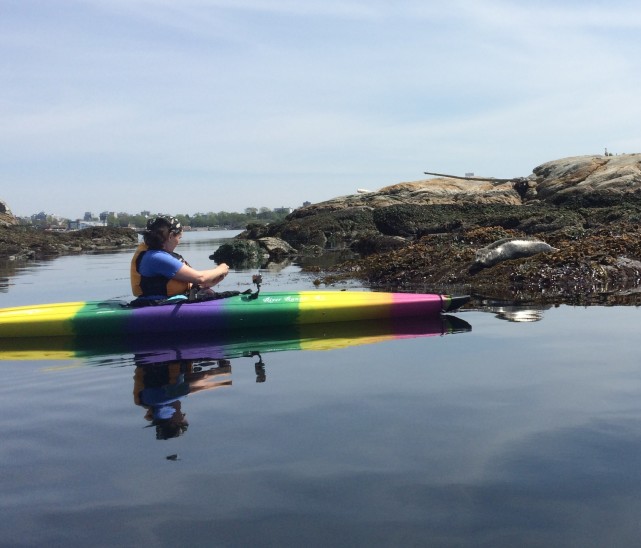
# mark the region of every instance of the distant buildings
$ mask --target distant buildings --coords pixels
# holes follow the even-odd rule
[[[67,224],[68,230],[76,230],[98,226],[103,226],[103,223],[100,221],[88,221],[77,219],[79,220],[69,220]]]
[[[134,227],[144,226],[148,219],[156,214],[149,211],[142,211],[137,214],[131,214],[124,212],[105,211],[96,215],[90,211],[85,211],[82,217],[74,220],[63,218],[59,216],[46,213],[42,211],[29,217],[24,217],[19,219],[22,224],[28,224],[48,229],[77,230],[85,228],[99,226]],[[188,215],[177,215],[184,218],[182,226],[192,225],[191,228],[206,226],[221,226],[240,225],[247,221],[247,217],[269,221],[274,220],[278,216],[283,216],[292,213],[295,208],[285,206],[272,209],[265,207],[256,208],[252,207],[245,208],[244,213],[234,213],[224,212]],[[310,201],[305,201],[302,205],[303,207],[311,205]],[[192,224],[192,220],[200,220],[200,224]],[[204,222],[200,217],[208,217]]]

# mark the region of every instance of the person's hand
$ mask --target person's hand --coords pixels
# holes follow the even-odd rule
[[[215,273],[211,280],[209,280],[205,283],[200,285],[203,287],[209,288],[221,282],[225,278],[229,271],[229,267],[226,263],[222,263],[215,269]]]

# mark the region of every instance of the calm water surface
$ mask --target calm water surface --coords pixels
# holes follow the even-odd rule
[[[374,336],[332,350],[289,350],[287,343],[253,356],[229,348],[230,365],[200,361],[203,379],[192,383],[192,392],[179,400],[190,427],[181,436],[161,441],[134,396],[145,367],[133,353],[119,352],[76,358],[55,352],[47,360],[25,354],[0,360],[0,428],[3,434],[0,449],[1,546],[638,546],[641,535],[641,313],[637,307],[561,307],[538,311],[466,311],[455,316],[471,325],[471,331],[444,335],[397,338]],[[129,252],[65,257],[20,268],[10,264],[0,275],[0,306],[98,298],[128,298]],[[212,265],[207,258],[227,233],[188,234],[180,250],[196,268]],[[264,289],[313,289],[312,279],[291,266],[264,272]],[[222,289],[248,288],[251,272],[233,272]]]

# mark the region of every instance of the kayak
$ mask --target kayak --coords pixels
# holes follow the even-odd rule
[[[122,301],[92,301],[46,304],[0,309],[0,339],[20,337],[112,337],[149,334],[211,332],[279,326],[316,324],[411,317],[428,317],[455,310],[470,298],[436,294],[389,293],[358,291],[301,291],[297,292],[267,292],[256,294],[242,294],[221,299],[198,302],[183,302],[135,308]]]
[[[178,360],[230,359],[284,351],[326,351],[396,340],[432,337],[468,332],[472,329],[468,322],[449,314],[439,314],[426,317],[390,318],[386,319],[320,324],[305,324],[276,327],[265,326],[246,330],[237,330],[215,333],[202,332],[165,334],[161,337],[151,334],[136,336],[112,337],[48,337],[3,339],[0,343],[0,361],[37,360],[66,360],[83,359],[90,363],[112,363],[104,356],[133,355],[136,364],[153,365]]]

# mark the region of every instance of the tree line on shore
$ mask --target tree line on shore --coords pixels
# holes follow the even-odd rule
[[[185,227],[198,228],[217,227],[231,229],[244,229],[248,223],[254,222],[261,223],[268,223],[280,221],[289,213],[289,209],[281,209],[273,210],[266,208],[247,208],[243,213],[226,211],[190,214],[173,214]],[[25,219],[21,219],[22,223],[41,228],[67,228],[84,223],[94,223],[112,227],[118,227],[145,228],[148,219],[160,213],[143,212],[135,214],[123,212],[116,213],[112,212],[104,212],[97,216],[87,212],[82,221],[75,221],[46,214],[42,212]]]
[[[258,211],[254,211],[252,207],[243,213],[223,211],[219,212],[197,213],[192,215],[188,214],[174,214],[184,227],[198,228],[217,227],[235,229],[244,229],[249,222],[257,222],[266,223],[280,221],[289,213],[285,212],[277,212],[272,210]],[[118,215],[109,214],[104,221],[107,226],[122,227],[126,227],[130,226],[138,228],[143,228],[146,224],[148,218],[155,216],[147,214],[128,215],[119,213]]]

